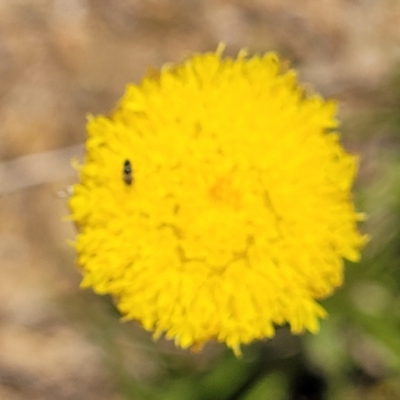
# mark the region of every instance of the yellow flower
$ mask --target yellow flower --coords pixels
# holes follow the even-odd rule
[[[163,333],[182,347],[198,346],[212,339],[224,342],[239,355],[241,344],[274,336],[276,325],[289,324],[293,333],[318,332],[320,319],[327,314],[316,300],[328,295],[343,282],[343,258],[358,262],[365,239],[357,230],[357,221],[363,217],[354,211],[351,189],[358,161],[342,149],[337,132],[336,103],[308,93],[298,85],[295,72],[285,69],[275,52],[249,58],[242,51],[236,59],[222,58],[220,47],[216,52],[193,56],[181,64],[165,66],[158,74],[149,73],[139,85],[129,85],[124,96],[111,116],[89,117],[85,161],[79,169],[80,180],[69,203],[79,234],[75,245],[83,275],[82,287],[92,287],[98,294],[110,294],[116,299],[120,312],[128,319],[139,320],[145,329],[154,331],[156,337]]]

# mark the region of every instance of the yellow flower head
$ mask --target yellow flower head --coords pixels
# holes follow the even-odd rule
[[[305,92],[298,84],[294,70],[285,70],[275,52],[249,58],[242,52],[236,59],[222,58],[219,48],[215,53],[196,55],[177,66],[168,65],[157,74],[149,73],[139,85],[129,85],[120,103],[110,117],[101,116],[89,118],[85,162],[80,168],[80,180],[69,203],[79,234],[75,245],[83,275],[82,286],[115,297],[120,311],[128,319],[136,320],[157,336],[164,333],[182,347],[198,346],[211,339],[224,342],[238,354],[241,344],[274,336],[275,325],[289,324],[293,333],[318,331],[319,319],[327,313],[315,300],[328,295],[342,283],[343,258],[356,262],[365,239],[358,231],[356,225],[361,216],[355,212],[350,192],[358,161],[342,149],[336,131],[336,104]]]

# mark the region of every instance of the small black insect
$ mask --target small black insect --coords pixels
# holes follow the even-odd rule
[[[126,185],[131,185],[133,181],[133,172],[132,168],[131,163],[129,160],[125,160],[124,164],[123,165],[123,179]]]

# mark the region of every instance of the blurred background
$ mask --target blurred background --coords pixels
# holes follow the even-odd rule
[[[283,400],[356,399],[371,400],[400,399],[400,15],[399,0],[100,0],[0,0],[0,399],[103,400],[147,399],[166,400]],[[276,49],[298,69],[300,80],[327,96],[339,98],[343,140],[347,150],[360,154],[361,164],[355,192],[358,208],[368,213],[369,218],[361,228],[373,237],[360,264],[347,266],[345,286],[323,303],[331,317],[322,323],[320,335],[291,336],[286,328],[280,328],[275,339],[245,347],[243,359],[238,360],[220,344],[210,344],[200,353],[178,350],[165,339],[153,344],[152,337],[134,322],[122,323],[111,300],[79,289],[80,275],[75,266],[75,253],[68,243],[77,234],[71,222],[65,221],[67,188],[78,179],[69,162],[72,157],[82,157],[87,113],[108,113],[122,95],[127,82],[138,82],[149,67],[157,68],[166,62],[176,62],[193,53],[214,50],[221,40],[227,44],[226,54],[235,56],[240,48],[246,47],[250,54]]]

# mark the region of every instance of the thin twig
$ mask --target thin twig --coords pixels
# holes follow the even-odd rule
[[[9,193],[39,185],[69,179],[76,175],[76,171],[71,166],[71,159],[75,157],[81,158],[83,151],[83,145],[76,145],[56,150],[32,154],[8,161],[0,163],[0,196]]]

